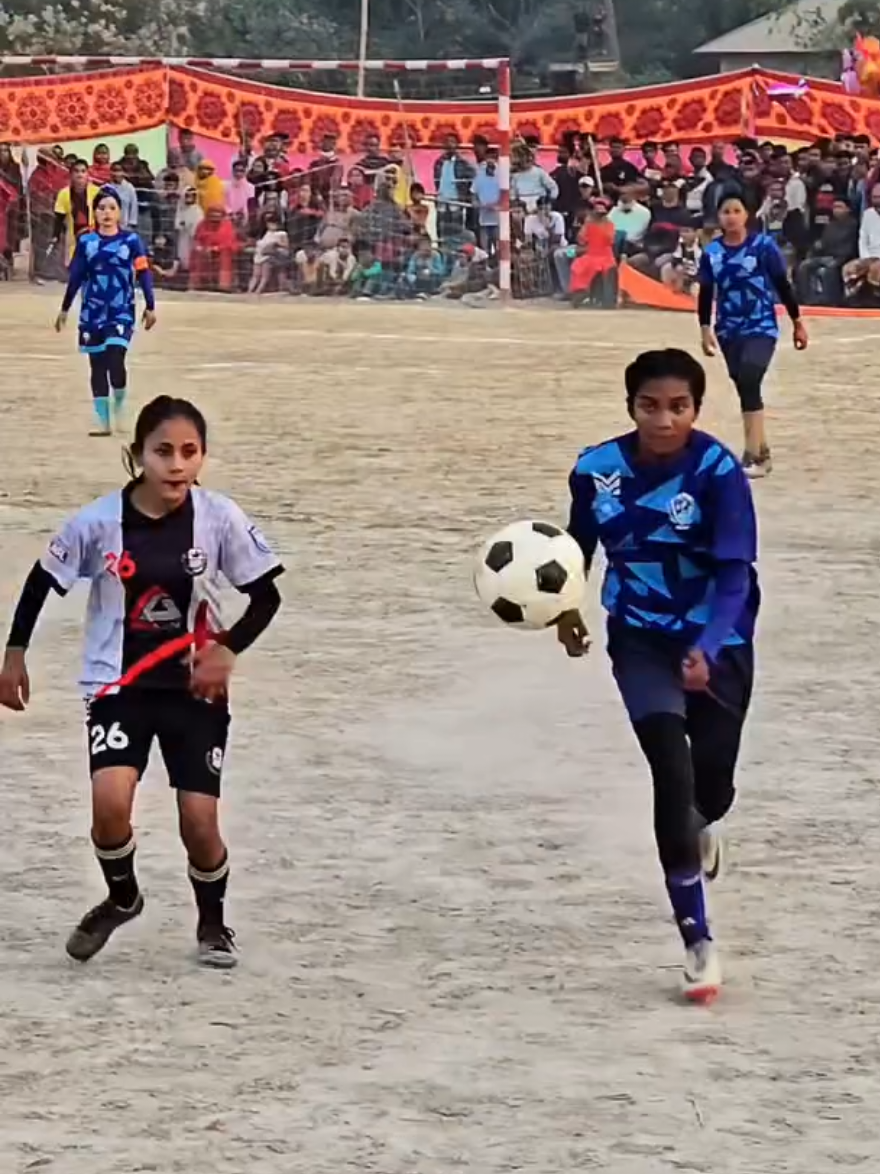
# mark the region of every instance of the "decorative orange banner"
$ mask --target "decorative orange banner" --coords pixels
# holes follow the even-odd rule
[[[144,130],[168,122],[220,141],[237,142],[245,128],[258,140],[273,129],[288,134],[296,152],[317,148],[324,133],[337,134],[341,151],[360,152],[368,135],[378,134],[384,146],[439,146],[450,131],[469,143],[477,133],[497,141],[496,112],[493,102],[428,102],[363,99],[286,89],[194,69],[145,66],[75,75],[0,80],[0,141],[55,142]],[[513,128],[519,135],[536,135],[545,146],[558,143],[566,130],[590,133],[599,141],[618,135],[635,147],[645,140],[696,142],[731,139],[748,132],[769,138],[803,141],[839,133],[865,133],[880,140],[880,101],[850,96],[835,82],[810,81],[800,87],[792,76],[759,70],[750,70],[661,86],[583,96],[513,101]],[[773,93],[780,86],[790,88],[790,94]]]
[[[0,141],[42,143],[107,136],[155,127],[166,121],[168,106],[168,70],[162,67],[109,70],[88,74],[0,80]]]

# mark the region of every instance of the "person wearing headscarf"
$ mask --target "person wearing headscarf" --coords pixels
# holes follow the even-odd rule
[[[196,185],[198,192],[199,204],[205,214],[210,207],[225,206],[225,196],[224,185],[217,175],[215,165],[210,160],[202,160],[196,170]]]
[[[231,221],[226,215],[222,201],[218,204],[209,206],[204,218],[195,231],[190,267],[190,290],[217,289],[223,292],[231,292],[234,282],[234,258],[241,248],[241,243]]]
[[[204,217],[204,214],[198,202],[198,193],[195,187],[189,187],[184,190],[182,201],[178,209],[176,221],[177,245],[177,256],[183,269],[189,270],[196,232]]]
[[[3,240],[2,253],[8,265],[11,266],[13,255],[18,252],[22,240],[27,234],[26,212],[24,197],[24,186],[21,167],[12,154],[11,145],[0,142],[0,180],[4,185],[6,197],[3,202],[4,210]]]

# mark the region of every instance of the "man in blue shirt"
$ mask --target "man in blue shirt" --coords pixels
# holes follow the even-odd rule
[[[744,432],[743,466],[749,477],[763,477],[771,471],[771,455],[765,428],[762,386],[774,354],[779,335],[776,311],[777,296],[794,323],[794,343],[797,350],[805,350],[809,340],[780,250],[771,236],[749,232],[749,212],[742,195],[734,190],[722,196],[718,208],[721,237],[707,246],[700,263],[698,312],[704,352],[710,358],[720,347],[740,399]],[[713,301],[717,301],[715,329],[711,324]]]
[[[686,951],[684,991],[690,1000],[710,1000],[721,988],[720,964],[708,925],[703,878],[715,879],[720,869],[721,840],[713,828],[733,804],[735,768],[753,681],[753,638],[760,598],[756,572],[756,522],[750,488],[740,463],[718,440],[694,428],[707,383],[703,366],[683,350],[666,350],[642,353],[626,371],[627,407],[637,429],[583,452],[571,475],[570,533],[580,543],[588,569],[600,542],[608,560],[601,598],[608,615],[608,649],[617,685],[653,777],[655,835],[668,892]],[[558,635],[570,656],[583,655],[589,637],[579,612],[570,612],[558,622]]]

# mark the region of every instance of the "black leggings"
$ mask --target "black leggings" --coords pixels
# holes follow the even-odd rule
[[[99,353],[89,355],[91,372],[90,377],[93,398],[106,398],[110,396],[111,388],[115,391],[122,391],[127,387],[126,350],[119,346],[112,346]]]
[[[693,693],[688,696],[686,718],[670,713],[652,714],[634,723],[634,729],[652,773],[654,796],[654,829],[661,864],[666,875],[677,872],[694,873],[700,870],[699,832],[703,826],[719,821],[732,807],[735,796],[734,777],[745,716],[731,710],[706,693]]]
[[[724,341],[721,345],[730,376],[737,390],[743,414],[763,411],[762,386],[775,351],[776,339],[769,336],[750,337],[738,337]]]

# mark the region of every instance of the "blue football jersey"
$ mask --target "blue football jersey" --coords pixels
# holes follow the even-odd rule
[[[79,237],[70,271],[70,280],[81,279],[80,331],[90,335],[99,336],[113,329],[130,330],[134,328],[136,313],[135,294],[137,274],[148,267],[146,251],[139,235],[131,232],[120,232],[113,236],[103,236],[95,231]]]
[[[612,624],[663,632],[695,647],[711,618],[717,577],[722,564],[742,564],[749,581],[748,596],[723,645],[751,643],[760,600],[755,564],[757,556],[757,526],[750,486],[738,460],[724,445],[706,433],[694,431],[685,450],[670,462],[639,463],[637,432],[629,433],[583,451],[570,477],[571,507],[569,530],[581,546],[589,563],[600,542],[608,559],[601,600]]]
[[[776,308],[778,280],[787,278],[785,262],[775,241],[767,234],[749,235],[741,246],[727,246],[719,239],[712,242],[702,254],[699,278],[701,286],[712,288],[716,303],[716,334],[720,340],[738,337],[760,336],[779,337],[779,331]]]

